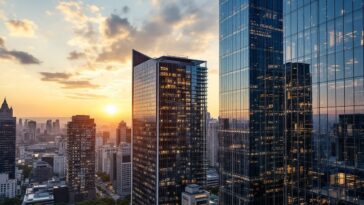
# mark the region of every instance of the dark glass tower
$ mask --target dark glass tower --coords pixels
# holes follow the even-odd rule
[[[0,173],[7,173],[11,179],[15,179],[15,164],[16,144],[16,119],[13,115],[13,109],[8,106],[6,99],[4,99],[3,103],[0,109]]]
[[[302,95],[294,104],[300,104],[300,114],[296,109],[290,114],[292,118],[287,118],[287,124],[291,126],[292,135],[286,135],[287,139],[291,138],[292,145],[291,154],[287,156],[287,167],[288,175],[292,182],[287,184],[287,200],[288,204],[345,204],[364,204],[364,126],[363,121],[364,109],[363,48],[363,0],[284,0],[284,62],[286,66],[286,74],[292,71],[292,65],[303,71],[297,79],[304,79],[306,88],[301,87]],[[310,109],[308,105],[311,101],[312,107],[312,122],[310,118]],[[310,86],[312,90],[312,97],[308,96]],[[307,74],[305,66],[309,67],[309,74]],[[310,157],[310,148],[314,152]]]
[[[192,183],[203,185],[205,180],[206,164],[204,159],[205,149],[205,135],[206,129],[205,124],[206,102],[207,70],[205,61],[166,56],[154,59],[133,50],[133,134],[132,141],[133,145],[132,192],[132,203],[136,205],[149,204],[181,204],[180,196],[186,185]]]
[[[68,122],[67,127],[67,158],[68,164],[67,177],[67,181],[70,187],[74,194],[74,198],[75,202],[87,199],[93,199],[96,197],[95,188],[95,138],[96,126],[93,119],[88,116],[84,115],[77,115],[72,117],[72,121]]]
[[[312,159],[313,155],[312,142],[312,123],[313,119],[312,112],[312,84],[309,64],[301,63],[285,63],[285,74],[286,78],[285,85],[286,89],[285,98],[285,112],[286,122],[285,135],[286,177],[285,195],[286,203],[291,204],[304,204],[310,201],[309,194],[306,190],[312,187],[312,177],[313,172],[312,167]]]
[[[257,204],[274,204],[279,205],[283,204],[284,164],[284,77],[283,61],[282,1],[274,0],[219,0],[220,14],[220,119],[219,142],[220,178],[221,182],[220,191],[220,203],[224,205]]]

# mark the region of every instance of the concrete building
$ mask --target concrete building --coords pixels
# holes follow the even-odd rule
[[[117,194],[123,198],[131,194],[131,145],[128,143],[121,143],[118,149],[117,156],[117,175],[116,188]]]
[[[9,178],[9,175],[5,173],[0,173],[0,199],[7,198],[13,198],[16,196],[17,190],[17,183],[16,179],[13,179]]]
[[[32,176],[32,181],[35,182],[41,183],[50,180],[53,176],[53,168],[46,162],[39,160],[33,163]]]
[[[55,155],[54,158],[53,173],[59,176],[60,177],[65,177],[66,173],[66,157],[63,155]]]
[[[190,184],[185,187],[185,192],[182,193],[182,200],[181,204],[184,205],[209,205],[209,192],[205,191],[207,190],[200,189],[202,188],[198,185],[194,184]]]
[[[218,165],[218,150],[219,146],[218,141],[218,131],[219,123],[217,119],[210,118],[208,122],[207,123],[207,127],[206,144],[207,160],[210,167],[217,167]]]

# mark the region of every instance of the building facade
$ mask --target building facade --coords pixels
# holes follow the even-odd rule
[[[207,127],[206,144],[207,157],[208,165],[211,167],[218,167],[218,151],[219,147],[218,142],[218,132],[219,124],[218,120],[211,118],[210,118],[207,123]]]
[[[284,182],[284,82],[283,55],[283,46],[282,1],[274,0],[219,0],[220,16],[219,20],[220,28],[219,38],[220,42],[220,104],[219,113],[220,119],[219,142],[220,204],[226,205],[251,204],[283,204]]]
[[[121,121],[118,126],[116,130],[116,145],[119,146],[122,142],[127,143],[131,143],[131,128],[127,127],[127,124],[123,121]]]
[[[68,122],[67,127],[67,164],[68,162],[67,171],[67,180],[69,187],[74,194],[75,201],[87,199],[91,199],[95,198],[95,138],[96,126],[94,120],[88,116],[82,115],[77,115],[72,117],[72,121]]]
[[[17,190],[17,181],[18,180],[9,178],[9,174],[5,173],[0,173],[0,200],[4,199],[5,198],[13,198],[16,196]]]
[[[304,1],[284,0],[284,63],[288,81],[293,82],[292,84],[287,84],[287,125],[289,125],[286,137],[288,146],[287,165],[288,181],[293,182],[286,185],[287,204],[300,204],[304,202],[308,204],[364,204],[364,153],[364,126],[363,121],[364,107],[363,50],[363,0],[310,0]]]
[[[64,155],[58,154],[54,156],[54,162],[53,169],[53,173],[57,175],[57,176],[62,178],[66,176],[66,157]]]
[[[121,143],[119,146],[117,154],[117,176],[116,189],[117,193],[121,198],[125,198],[127,196],[131,194],[131,144],[127,143]]]
[[[205,123],[206,103],[207,69],[204,61],[166,56],[154,59],[133,50],[133,136],[132,141],[133,145],[132,192],[132,204],[181,204],[180,195],[186,185],[191,183],[204,184],[206,168],[205,155],[205,140],[206,130]]]
[[[8,106],[6,99],[5,98],[0,109],[0,173],[8,174],[10,179],[15,179],[15,166],[16,144],[16,119],[13,115],[13,109]]]

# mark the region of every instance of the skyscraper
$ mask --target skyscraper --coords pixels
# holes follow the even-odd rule
[[[68,162],[67,179],[69,186],[75,194],[75,201],[86,199],[91,199],[95,198],[95,138],[96,126],[93,119],[88,116],[84,115],[77,115],[72,117],[72,121],[68,122],[67,127],[67,158]]]
[[[123,121],[121,121],[118,125],[116,132],[116,143],[117,147],[120,143],[124,142],[127,143],[131,143],[131,129],[127,127],[127,124]]]
[[[204,159],[205,145],[205,134],[206,130],[205,123],[206,104],[207,70],[205,61],[166,56],[154,59],[133,50],[133,136],[132,140],[133,146],[133,162],[132,203],[136,205],[143,204],[181,204],[180,196],[186,185],[192,183],[203,185],[205,179],[206,163]]]
[[[220,74],[220,121],[219,140],[220,204],[226,205],[251,204],[283,204],[284,169],[284,70],[282,65],[283,61],[282,1],[276,0],[219,0],[220,12]]]
[[[13,109],[8,106],[6,99],[5,98],[0,109],[0,174],[8,174],[10,179],[15,179],[15,166],[16,144],[16,119],[13,115]]]
[[[364,181],[364,130],[363,117],[364,111],[363,46],[363,0],[310,0],[306,1],[284,0],[284,62],[287,74],[294,66],[304,71],[295,79],[304,79],[306,86],[301,92],[302,98],[298,98],[295,104],[299,103],[301,108],[300,113],[296,112],[296,117],[287,119],[287,124],[293,126],[295,134],[294,138],[296,149],[292,149],[295,153],[286,159],[297,165],[293,171],[288,163],[288,175],[298,177],[287,188],[287,204],[302,204],[303,200],[307,204],[364,204],[364,191],[363,187]],[[307,105],[312,101],[312,112]],[[312,97],[306,94],[312,88]],[[310,148],[314,154],[309,156]]]

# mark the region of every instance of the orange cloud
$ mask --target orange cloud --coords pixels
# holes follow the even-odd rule
[[[10,20],[5,23],[5,24],[7,28],[10,32],[10,35],[14,36],[23,37],[35,37],[35,33],[37,28],[37,25],[33,22],[27,19],[22,19],[24,20]]]

